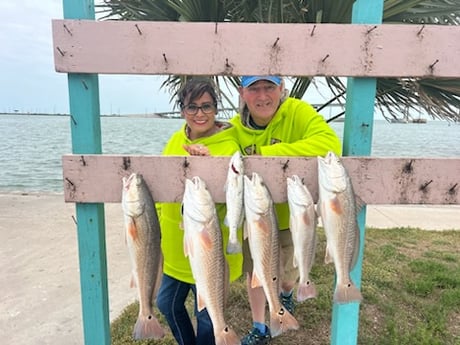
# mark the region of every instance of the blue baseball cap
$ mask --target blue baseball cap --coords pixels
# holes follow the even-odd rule
[[[276,76],[243,76],[241,80],[241,83],[242,87],[247,87],[258,81],[263,80],[269,81],[277,85],[280,85],[282,80],[280,77]]]

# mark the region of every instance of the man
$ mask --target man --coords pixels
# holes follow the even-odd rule
[[[341,143],[335,132],[316,111],[313,107],[304,101],[288,97],[282,78],[275,76],[244,76],[241,80],[241,86],[239,90],[241,102],[240,113],[229,121],[235,126],[238,141],[242,151],[247,155],[278,156],[325,156],[329,150],[341,154]],[[294,309],[293,289],[298,277],[298,272],[293,266],[293,244],[289,229],[289,211],[287,203],[275,205],[280,229],[281,259],[282,266],[281,279],[282,277],[280,299],[284,307],[292,313]],[[252,263],[247,242],[245,240],[243,253],[244,259],[243,269],[246,273],[248,294],[253,321],[253,328],[242,340],[242,345],[249,345],[268,344],[271,338],[270,331],[265,322],[265,311],[266,299],[262,287],[251,288],[252,274]]]

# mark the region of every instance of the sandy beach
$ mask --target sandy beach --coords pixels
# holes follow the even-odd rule
[[[83,344],[83,339],[77,241],[74,204],[66,204],[62,195],[14,194],[0,194],[0,269],[3,276],[1,288],[0,317],[0,334],[2,334],[2,343],[19,345],[50,344]],[[130,270],[128,253],[124,241],[122,210],[120,204],[105,204],[109,296],[110,316],[111,320],[117,317],[124,308],[136,299],[136,291],[129,288]],[[367,226],[385,229],[383,228],[411,226],[429,230],[460,229],[460,206],[426,206],[422,205],[394,206],[367,206]]]

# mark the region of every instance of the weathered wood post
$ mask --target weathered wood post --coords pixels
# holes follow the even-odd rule
[[[376,78],[361,78],[349,77],[347,82],[346,107],[343,142],[343,156],[368,156],[371,152],[375,102],[376,84]],[[331,331],[331,345],[350,345],[357,344],[359,321],[359,303],[350,303],[345,305],[333,304]],[[381,24],[383,13],[383,0],[374,1],[364,0],[358,0],[353,4],[352,24]],[[358,260],[350,276],[357,286],[361,288],[361,280],[365,235],[366,205],[358,214],[358,223],[360,230],[360,246]],[[372,35],[373,28],[369,28],[367,35]]]
[[[110,331],[108,299],[104,207],[104,203],[76,203],[76,214],[79,258],[80,268],[80,280],[83,320],[83,325],[85,344],[103,345],[110,344]],[[72,153],[77,154],[101,154],[101,137],[98,74],[92,74],[68,73],[68,78],[72,144]],[[64,19],[95,19],[94,0],[63,0]]]

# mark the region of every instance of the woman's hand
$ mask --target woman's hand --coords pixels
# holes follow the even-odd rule
[[[201,144],[192,144],[188,145],[183,145],[183,147],[190,155],[203,156],[210,156],[210,154],[209,150],[205,145]]]

